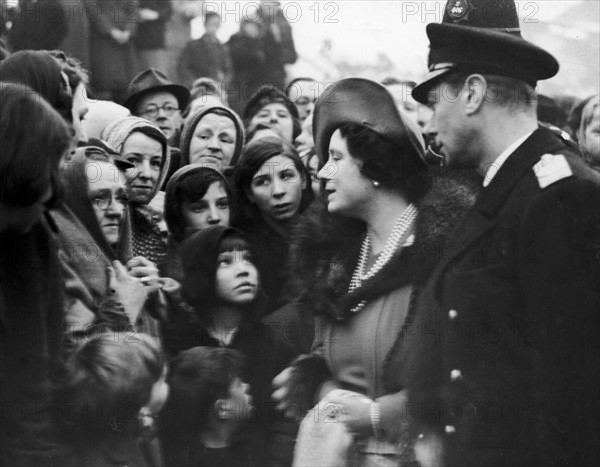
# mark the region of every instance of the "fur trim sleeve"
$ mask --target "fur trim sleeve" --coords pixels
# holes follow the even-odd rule
[[[297,407],[300,414],[306,413],[314,404],[315,395],[319,387],[331,374],[328,369],[325,360],[321,355],[315,354],[309,354],[297,357],[291,364],[291,374],[287,384],[289,388],[289,392],[288,399],[291,405]]]

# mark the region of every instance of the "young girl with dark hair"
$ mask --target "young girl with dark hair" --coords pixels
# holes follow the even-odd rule
[[[164,215],[169,233],[167,254],[164,261],[158,266],[162,275],[182,282],[183,274],[179,249],[182,241],[190,231],[199,230],[215,225],[219,225],[227,227],[231,224],[232,216],[232,198],[229,185],[225,177],[213,167],[196,164],[191,164],[183,167],[174,173],[166,186]]]
[[[240,214],[235,225],[246,232],[250,243],[257,253],[257,265],[261,274],[264,289],[269,298],[269,303],[264,311],[268,314],[283,304],[282,293],[287,271],[286,264],[292,227],[300,215],[313,200],[313,195],[308,172],[295,149],[279,139],[272,137],[265,137],[247,145],[233,174],[236,191],[235,202]]]
[[[255,418],[249,422],[256,437],[256,452],[264,453],[266,444],[271,442],[272,427],[279,417],[275,412],[270,397],[272,379],[287,363],[292,358],[286,352],[276,348],[266,326],[259,321],[264,311],[265,297],[262,290],[258,271],[254,263],[254,253],[244,234],[234,229],[221,226],[213,226],[195,233],[184,241],[180,248],[183,268],[182,296],[188,306],[169,330],[169,338],[165,335],[165,345],[173,355],[195,346],[225,347],[237,350],[247,359],[243,379],[251,385],[251,392],[256,408]]]

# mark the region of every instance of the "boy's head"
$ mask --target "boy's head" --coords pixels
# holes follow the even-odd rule
[[[66,366],[65,380],[60,398],[74,406],[72,424],[80,435],[91,432],[103,432],[119,429],[126,424],[137,424],[137,417],[141,408],[146,406],[151,410],[158,411],[164,404],[169,392],[165,382],[165,364],[164,357],[156,340],[146,334],[136,334],[132,336],[113,333],[97,334],[81,343],[69,357]]]
[[[209,12],[205,15],[204,22],[205,32],[210,35],[214,36],[217,32],[221,25],[221,18],[219,14],[215,12]]]
[[[239,352],[226,348],[195,347],[179,354],[172,363],[168,379],[172,395],[165,410],[165,418],[196,432],[210,430],[213,423],[229,423],[233,428],[250,417],[252,410],[252,402],[248,392],[249,386],[243,382],[242,375],[244,359]]]

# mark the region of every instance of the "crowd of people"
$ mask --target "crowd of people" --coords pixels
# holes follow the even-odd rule
[[[497,3],[503,15],[483,15],[492,0],[449,1],[442,22],[429,24],[429,72],[421,83],[386,76],[379,82],[351,77],[327,86],[309,77],[286,78],[283,65],[295,59],[289,26],[280,12],[269,22],[246,19],[225,48],[214,35],[221,21],[215,12],[205,16],[206,35],[184,47],[177,80],[171,79],[162,54],[148,46],[138,58],[122,45],[136,38],[132,24],[95,23],[93,47],[104,48],[102,67],[89,69],[61,50],[34,50],[30,43],[0,60],[0,466],[412,466],[595,466],[600,464],[600,214],[600,95],[577,102],[564,119],[556,102],[535,92],[536,82],[556,76],[560,65],[550,53],[522,38],[513,1]],[[143,25],[169,13],[141,0],[135,11]],[[90,100],[97,79],[126,92]],[[246,100],[230,91],[232,82],[256,89]],[[146,67],[132,76],[127,69],[142,56]],[[250,60],[262,69],[243,68]]]

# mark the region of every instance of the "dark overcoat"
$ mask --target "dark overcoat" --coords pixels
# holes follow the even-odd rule
[[[600,370],[599,229],[600,184],[598,179],[554,132],[541,128],[534,132],[506,161],[488,187],[484,189],[443,250],[439,252],[441,260],[422,289],[415,306],[414,320],[403,329],[399,344],[388,365],[387,379],[390,386],[408,387],[412,396],[409,412],[422,423],[423,434],[437,433],[445,449],[444,465],[470,466],[599,465],[599,374]]]

